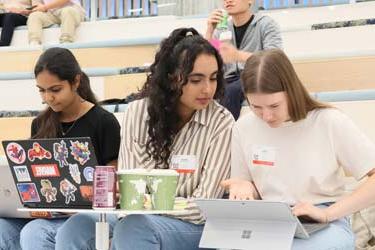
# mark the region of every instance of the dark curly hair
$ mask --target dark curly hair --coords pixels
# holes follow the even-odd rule
[[[224,91],[223,62],[221,57],[216,49],[193,28],[181,28],[173,31],[170,36],[162,41],[159,50],[156,54],[154,63],[150,67],[150,71],[146,82],[141,91],[141,96],[148,98],[148,106],[147,110],[149,115],[148,126],[148,130],[149,140],[147,141],[146,148],[148,155],[154,159],[156,163],[156,168],[168,168],[168,162],[171,152],[170,148],[178,131],[178,125],[181,119],[177,111],[178,102],[182,94],[182,87],[187,84],[189,75],[192,71],[197,57],[202,54],[215,56],[218,65],[217,80],[217,88],[213,99],[220,100],[223,95]]]

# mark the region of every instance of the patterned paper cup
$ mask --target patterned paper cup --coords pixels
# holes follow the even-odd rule
[[[155,210],[173,210],[174,204],[178,179],[179,174],[174,170],[165,170],[159,169],[157,170],[153,170],[149,173],[148,178],[148,188],[150,192],[151,197],[152,209]]]
[[[118,171],[118,175],[120,194],[120,208],[127,210],[144,210],[144,202],[147,183],[147,177],[148,171],[144,169],[130,169],[128,170],[122,170]]]

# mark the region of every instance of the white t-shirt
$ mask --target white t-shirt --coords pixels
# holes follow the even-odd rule
[[[354,124],[346,115],[334,108],[327,108],[309,112],[306,119],[296,122],[286,122],[277,128],[271,128],[263,121],[257,117],[251,112],[240,118],[235,125],[232,132],[232,177],[245,178],[254,182],[263,200],[283,201],[292,204],[300,201],[307,201],[316,204],[335,201],[344,195],[345,191],[343,166],[346,172],[350,173],[358,180],[365,176],[369,171],[375,168],[375,146]]]

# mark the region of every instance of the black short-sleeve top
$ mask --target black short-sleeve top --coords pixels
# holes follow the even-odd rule
[[[58,138],[77,137],[90,137],[93,144],[98,162],[99,165],[107,165],[109,162],[118,158],[120,143],[120,126],[115,116],[111,113],[99,106],[95,105],[85,114],[75,121],[66,123],[62,121],[61,126],[62,131],[58,133]],[[37,132],[39,128],[39,122],[38,118],[35,118],[32,123],[31,130],[31,136],[34,136]],[[66,133],[63,135],[62,130]]]

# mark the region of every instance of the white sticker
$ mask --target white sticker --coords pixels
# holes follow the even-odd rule
[[[21,166],[13,166],[15,174],[18,181],[19,182],[30,182],[31,180],[29,172],[27,168],[28,167],[23,165]]]
[[[277,151],[275,147],[256,145],[255,144],[252,148],[252,154],[251,158],[253,166],[268,166],[272,167],[275,166],[276,156],[276,151]]]
[[[177,171],[179,173],[193,173],[198,167],[198,161],[196,155],[173,155],[171,159],[171,169],[173,169]]]

